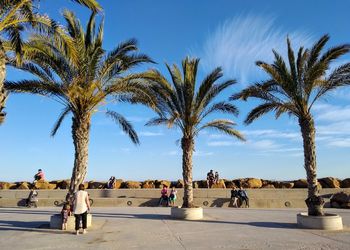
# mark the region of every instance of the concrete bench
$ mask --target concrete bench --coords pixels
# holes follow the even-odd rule
[[[50,217],[50,228],[55,229],[61,229],[62,227],[62,219],[61,214],[55,214]],[[75,230],[75,217],[73,216],[69,216],[67,222],[67,230]],[[87,228],[91,227],[92,225],[92,216],[91,214],[87,214]]]

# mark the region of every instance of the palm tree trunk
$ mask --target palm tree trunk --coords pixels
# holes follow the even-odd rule
[[[193,138],[187,138],[183,137],[181,143],[182,148],[183,152],[182,163],[183,171],[184,189],[183,208],[189,208],[194,207],[193,200],[193,187],[192,180],[193,182],[192,163],[192,158],[194,147],[194,142]]]
[[[315,138],[315,131],[314,122],[311,116],[299,118],[299,123],[303,139],[304,157],[304,167],[306,171],[308,186],[308,197],[305,201],[308,207],[308,215],[319,216],[324,214],[323,209],[324,202],[322,197],[318,196],[319,190],[317,183],[316,168],[316,161]]]
[[[6,114],[4,111],[7,96],[6,92],[4,88],[4,82],[6,74],[6,55],[3,47],[0,40],[0,124],[3,123],[5,118]]]
[[[70,186],[69,193],[72,194],[77,191],[80,184],[82,184],[86,176],[88,163],[88,146],[89,142],[90,122],[90,115],[74,115],[72,119],[73,120],[72,129],[72,133],[73,141],[75,149],[75,155],[74,166],[72,174]]]

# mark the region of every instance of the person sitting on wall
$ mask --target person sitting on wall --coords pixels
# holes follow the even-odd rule
[[[219,175],[217,171],[216,170],[214,180],[217,185],[219,181]]]
[[[159,204],[157,205],[161,206],[165,200],[166,203],[166,206],[168,206],[169,202],[168,196],[167,192],[168,194],[168,190],[166,185],[164,185],[161,191],[161,196],[159,200]]]
[[[240,190],[238,192],[241,199],[243,205],[243,202],[245,202],[245,207],[248,207],[249,209],[249,199],[246,191],[244,190],[242,186],[240,186]]]
[[[210,188],[211,188],[214,183],[215,177],[213,171],[214,170],[209,170],[211,171],[207,173],[207,187]]]
[[[232,186],[231,195],[232,206],[233,206],[237,208],[238,208],[238,203],[237,203],[240,198],[239,192],[237,188],[235,186],[233,188]]]
[[[112,175],[107,183],[107,189],[114,189],[116,181],[116,178],[113,176]]]
[[[42,169],[38,169],[38,171],[34,176],[34,181],[38,181],[46,179],[45,178],[44,171],[43,173]]]
[[[26,206],[30,208],[33,206],[36,208],[37,208],[38,198],[38,192],[33,188],[32,188],[27,199],[26,200]]]

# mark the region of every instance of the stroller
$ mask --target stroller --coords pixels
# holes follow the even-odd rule
[[[30,208],[33,207],[37,208],[38,198],[37,199],[38,193],[36,190],[32,189],[30,193],[29,194],[28,198],[26,200],[26,207]]]

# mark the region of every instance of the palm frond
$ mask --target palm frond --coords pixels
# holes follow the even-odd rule
[[[51,130],[51,135],[53,138],[56,134],[62,123],[65,118],[71,111],[70,107],[66,107],[61,113],[58,119],[54,125],[52,131]]]
[[[133,128],[132,126],[123,116],[116,112],[108,110],[106,113],[106,115],[114,120],[122,129],[129,137],[134,144],[140,144],[139,139],[136,132]]]

